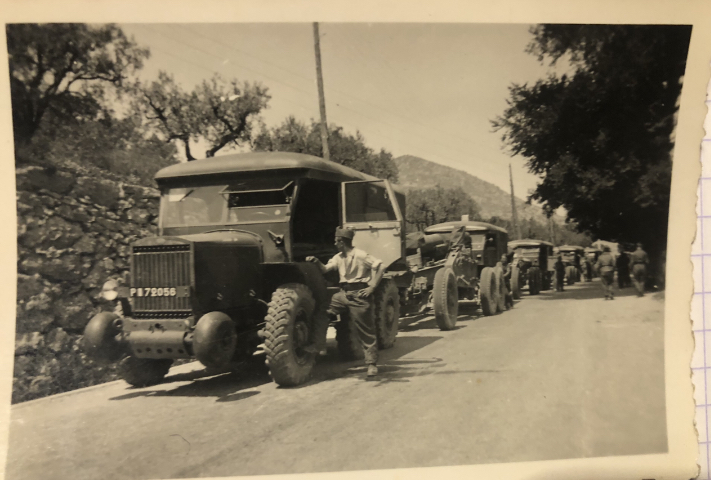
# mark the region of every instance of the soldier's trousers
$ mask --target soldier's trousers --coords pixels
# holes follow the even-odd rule
[[[636,264],[632,267],[633,281],[639,297],[644,295],[646,276],[646,266],[643,264]]]
[[[613,290],[612,288],[614,280],[614,270],[610,269],[608,272],[607,269],[603,269],[600,273],[602,287],[606,298],[610,297],[611,299],[613,296]]]
[[[357,296],[358,290],[347,292],[341,290],[333,296],[328,311],[332,314],[336,314],[341,316],[341,321],[347,321],[350,319],[354,324],[356,328],[360,342],[364,351],[366,364],[376,364],[378,357],[378,349],[372,297],[360,298]]]

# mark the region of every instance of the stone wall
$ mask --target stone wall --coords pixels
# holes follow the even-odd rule
[[[113,306],[100,297],[101,286],[108,278],[128,279],[130,245],[140,238],[154,234],[158,208],[158,190],[126,184],[101,172],[92,172],[82,168],[29,166],[17,170],[18,254],[17,313],[13,391],[13,402],[19,402],[117,379],[115,367],[101,367],[90,363],[81,352],[80,342],[83,329],[92,316],[102,310],[112,310]]]

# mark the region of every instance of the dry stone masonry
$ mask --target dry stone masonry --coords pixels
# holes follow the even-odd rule
[[[92,316],[102,310],[110,310],[114,307],[100,297],[101,286],[109,278],[128,280],[130,245],[138,239],[154,234],[158,210],[158,190],[126,183],[82,168],[30,166],[16,170],[18,226],[18,268],[17,313],[13,391],[13,402],[19,402],[116,379],[115,367],[100,367],[85,361],[80,344],[83,328]]]

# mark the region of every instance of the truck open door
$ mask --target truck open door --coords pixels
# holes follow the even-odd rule
[[[356,234],[353,243],[357,247],[382,260],[384,268],[388,267],[398,260],[405,258],[405,238],[404,219],[391,184],[385,179],[375,181],[363,181],[343,182],[342,187],[342,195],[341,199],[343,226],[355,230]]]

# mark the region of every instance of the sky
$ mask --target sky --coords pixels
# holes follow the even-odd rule
[[[328,122],[342,127],[349,133],[361,132],[368,146],[377,151],[383,148],[397,156],[408,154],[461,170],[509,191],[509,162],[512,166],[515,194],[523,199],[536,184],[537,178],[527,172],[524,158],[510,156],[503,147],[500,133],[493,132],[490,121],[504,112],[511,83],[531,83],[547,75],[549,70],[524,50],[531,39],[530,24],[411,24],[321,23],[319,27],[326,108]],[[268,87],[271,99],[262,116],[267,126],[275,126],[291,115],[305,122],[319,118],[314,50],[313,27],[310,23],[232,24],[122,24],[122,29],[140,45],[150,47],[151,55],[138,76],[147,81],[156,79],[160,70],[171,73],[183,88],[189,89],[218,72],[223,78],[259,82]]]

